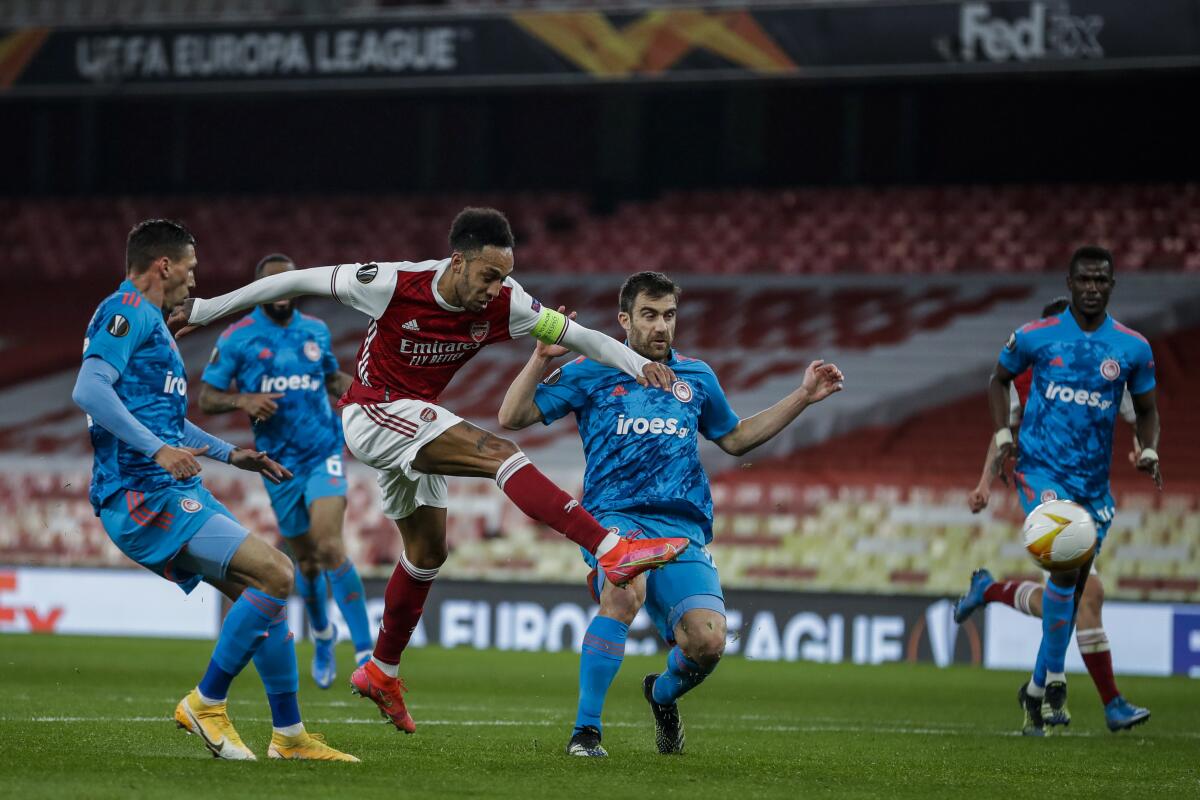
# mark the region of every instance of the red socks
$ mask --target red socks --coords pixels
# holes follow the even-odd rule
[[[594,554],[609,533],[573,498],[558,487],[536,468],[523,453],[518,452],[503,463],[495,476],[497,484],[522,512],[534,519],[546,524]]]
[[[1091,677],[1100,695],[1102,702],[1106,705],[1119,694],[1115,681],[1110,648],[1106,633],[1102,628],[1077,631],[1076,636],[1080,652]]]
[[[984,599],[986,603],[1000,602],[1028,615],[1033,615],[1029,602],[1032,594],[1042,588],[1039,584],[1029,581],[1010,581],[992,583],[984,592]]]
[[[438,569],[421,569],[413,566],[403,553],[386,587],[383,619],[374,651],[375,659],[388,664],[398,664],[423,611],[423,606]]]

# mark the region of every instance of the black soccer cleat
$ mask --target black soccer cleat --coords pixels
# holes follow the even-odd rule
[[[1067,700],[1067,684],[1063,681],[1052,681],[1047,684],[1041,711],[1045,725],[1051,728],[1060,726],[1067,727],[1071,721],[1071,716],[1066,704]]]
[[[601,732],[594,726],[584,726],[575,729],[566,749],[567,755],[581,757],[607,757],[608,753],[601,744]]]
[[[1027,682],[1023,682],[1019,688],[1018,701],[1024,712],[1025,716],[1021,735],[1028,736],[1044,736],[1045,732],[1042,711],[1043,698],[1036,698],[1029,695],[1027,691]]]
[[[656,702],[653,698],[653,687],[659,674],[655,673],[645,676],[643,683],[644,695],[654,716],[656,745],[660,754],[682,754],[685,742],[683,726],[680,718],[677,704],[663,705]]]

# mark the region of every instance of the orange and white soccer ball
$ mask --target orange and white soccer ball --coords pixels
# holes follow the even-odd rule
[[[1040,504],[1026,518],[1023,529],[1023,541],[1026,549],[1041,568],[1051,571],[1062,571],[1075,569],[1085,564],[1095,551],[1097,536],[1095,523],[1088,511],[1076,503],[1066,500],[1057,499]]]

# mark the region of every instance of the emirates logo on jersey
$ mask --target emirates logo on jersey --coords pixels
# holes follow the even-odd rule
[[[1119,363],[1113,359],[1109,358],[1104,360],[1100,366],[1100,373],[1108,381],[1115,381],[1120,376],[1121,370]]]
[[[472,323],[470,327],[470,336],[474,342],[481,343],[486,339],[490,331],[490,321],[480,321]]]
[[[314,341],[311,340],[306,342],[303,348],[303,352],[308,359],[315,362],[321,358],[321,347]]]

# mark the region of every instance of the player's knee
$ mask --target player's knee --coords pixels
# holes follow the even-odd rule
[[[725,647],[725,637],[723,631],[711,630],[690,638],[684,652],[686,656],[706,671],[713,671],[723,655]]]
[[[420,569],[439,569],[448,558],[448,548],[445,539],[434,542],[423,542],[411,545],[406,543],[405,556],[412,565]]]
[[[273,555],[264,567],[262,578],[262,589],[272,597],[285,598],[290,595],[294,584],[294,569],[291,560],[279,551],[273,551]]]
[[[339,536],[325,536],[320,541],[317,547],[317,559],[321,569],[328,570],[335,569],[341,565],[345,559],[345,553],[344,544]]]
[[[484,443],[484,451],[496,461],[497,467],[514,455],[520,452],[520,448],[512,441],[495,435],[489,434]]]

